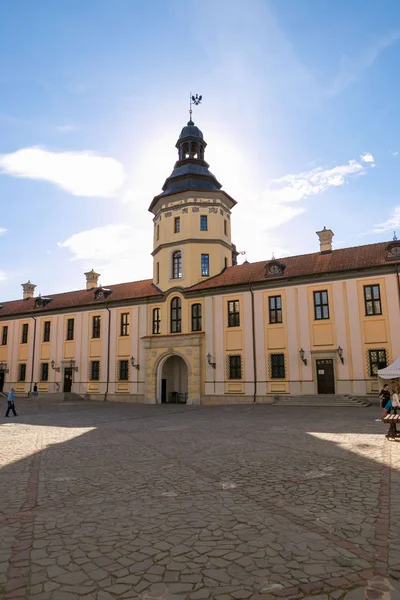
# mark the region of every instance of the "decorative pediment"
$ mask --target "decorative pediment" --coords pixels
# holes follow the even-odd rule
[[[96,288],[96,289],[94,293],[94,299],[97,301],[103,301],[107,299],[108,297],[112,292],[112,291],[113,290],[100,287],[101,288]]]
[[[400,260],[400,241],[393,241],[387,245],[385,249],[386,254],[385,258],[387,259],[385,260]]]
[[[286,267],[286,265],[282,263],[277,260],[273,259],[266,264],[265,271],[265,277],[283,276]]]

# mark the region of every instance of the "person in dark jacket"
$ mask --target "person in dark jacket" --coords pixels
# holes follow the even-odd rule
[[[33,393],[34,397],[37,397],[38,395],[38,388],[37,383],[35,383],[33,389]]]
[[[380,393],[379,397],[381,401],[381,407],[384,408],[390,400],[391,396],[389,388],[389,384],[385,384],[383,388]]]

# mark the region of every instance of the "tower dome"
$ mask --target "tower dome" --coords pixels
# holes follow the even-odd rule
[[[191,120],[186,124],[188,125],[184,126],[179,137],[179,140],[186,139],[184,138],[191,137],[197,137],[203,140],[203,134],[201,130],[196,126],[192,120]]]
[[[160,198],[170,195],[189,190],[198,191],[219,191],[222,186],[215,177],[209,170],[209,164],[204,160],[206,144],[201,130],[190,120],[182,129],[176,144],[178,151],[178,159],[171,174],[166,180],[162,188],[162,193],[155,197],[150,205],[149,210],[151,211]]]

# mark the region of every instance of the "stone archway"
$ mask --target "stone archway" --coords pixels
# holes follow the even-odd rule
[[[160,403],[162,391],[161,386],[161,378],[162,369],[167,360],[175,356],[184,361],[187,369],[187,404],[194,405],[201,404],[201,351],[204,333],[189,334],[176,336],[147,336],[143,338],[143,344],[145,352],[144,363],[144,373],[145,393],[144,402],[149,404]]]
[[[188,399],[188,367],[186,362],[179,354],[172,354],[161,361],[158,370],[158,392],[157,396],[158,402],[165,403],[175,403],[186,404]]]

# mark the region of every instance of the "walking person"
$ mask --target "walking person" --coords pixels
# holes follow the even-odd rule
[[[11,388],[10,392],[8,394],[8,406],[7,410],[5,414],[5,418],[9,416],[9,412],[12,411],[14,416],[18,416],[17,415],[15,408],[15,394],[14,396],[15,389]]]
[[[385,384],[383,388],[380,393],[379,398],[381,401],[381,407],[384,408],[390,400],[390,393],[389,384]]]
[[[382,412],[379,418],[375,419],[376,423],[382,420],[390,411],[391,405],[391,396],[389,386],[389,384],[385,384],[382,389],[379,395],[379,398],[381,402]],[[385,409],[389,403],[390,405],[389,410]]]
[[[393,391],[392,399],[391,400],[391,404],[392,412],[397,415],[397,412],[400,407],[400,389],[399,387],[395,387]]]
[[[38,396],[38,388],[37,383],[35,383],[33,389],[33,396],[36,397]]]

